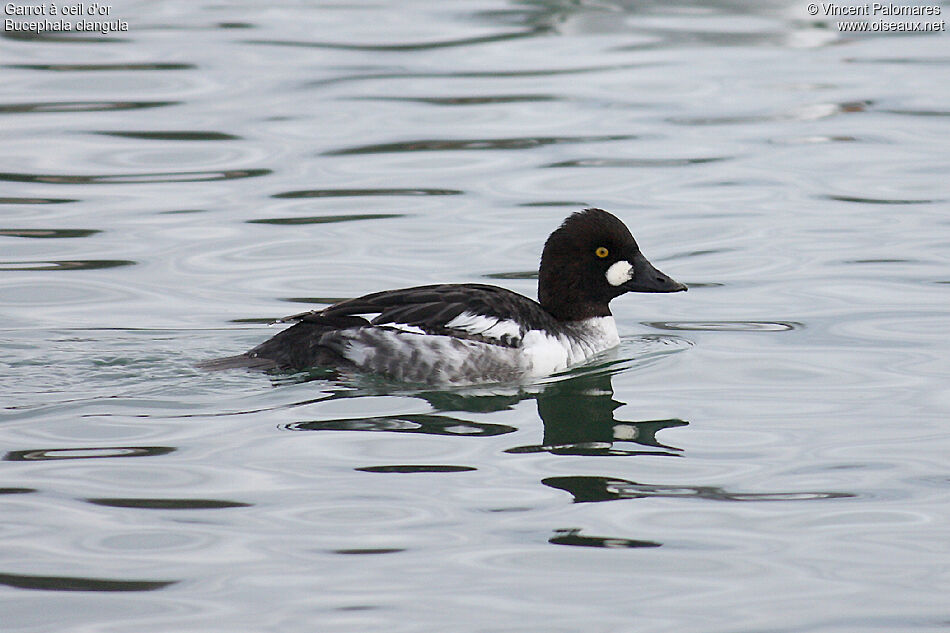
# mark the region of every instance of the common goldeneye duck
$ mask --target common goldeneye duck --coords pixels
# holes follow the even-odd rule
[[[317,366],[380,374],[397,381],[454,385],[512,381],[548,375],[568,368],[620,343],[608,302],[627,292],[686,292],[687,287],[654,268],[641,252],[625,223],[602,209],[588,209],[570,215],[547,239],[541,256],[537,302],[507,289],[485,284],[455,284],[431,285],[384,291],[344,301],[329,307],[280,319],[295,324],[244,354],[205,363],[206,368],[252,367],[301,370]]]

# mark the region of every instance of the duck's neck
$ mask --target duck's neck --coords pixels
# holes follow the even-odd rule
[[[568,294],[557,296],[539,286],[538,295],[540,305],[555,318],[560,321],[581,321],[591,318],[612,316],[609,306],[605,303],[576,297],[572,297]]]

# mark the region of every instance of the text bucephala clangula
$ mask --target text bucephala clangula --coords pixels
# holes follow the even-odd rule
[[[637,243],[622,221],[602,209],[588,209],[571,215],[546,239],[539,269],[538,302],[504,288],[482,284],[454,284],[432,285],[385,291],[343,301],[329,307],[281,319],[295,324],[242,355],[205,363],[208,368],[241,367],[303,369],[320,366],[377,373],[399,381],[439,384],[471,384],[509,381],[542,376],[561,371],[619,343],[618,331],[608,306],[611,300],[627,292],[684,292],[687,287],[655,269],[640,251]]]

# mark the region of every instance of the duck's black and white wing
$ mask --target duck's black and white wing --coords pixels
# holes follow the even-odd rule
[[[499,287],[481,284],[447,284],[415,287],[380,292],[344,301],[324,309],[295,315],[286,319],[302,324],[360,327],[372,326],[390,328],[420,334],[445,335],[509,347],[519,347],[526,331],[552,326],[553,319],[538,303],[521,295]]]
[[[280,320],[293,325],[243,355],[205,365],[214,368],[243,366],[303,369],[316,366],[355,368],[382,373],[401,380],[432,381],[434,376],[456,376],[460,380],[475,382],[480,380],[513,376],[522,369],[519,354],[526,334],[532,330],[551,328],[555,321],[537,302],[505,289],[483,284],[451,284],[414,287],[380,292],[344,301],[321,310],[301,313]]]

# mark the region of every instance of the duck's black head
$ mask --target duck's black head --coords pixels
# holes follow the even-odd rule
[[[612,299],[627,292],[671,292],[686,291],[687,287],[654,268],[642,254],[635,240],[623,222],[604,210],[591,208],[571,215],[549,237],[543,249],[540,266],[538,295],[540,304],[555,317],[562,320],[577,320],[611,314],[608,305]]]

